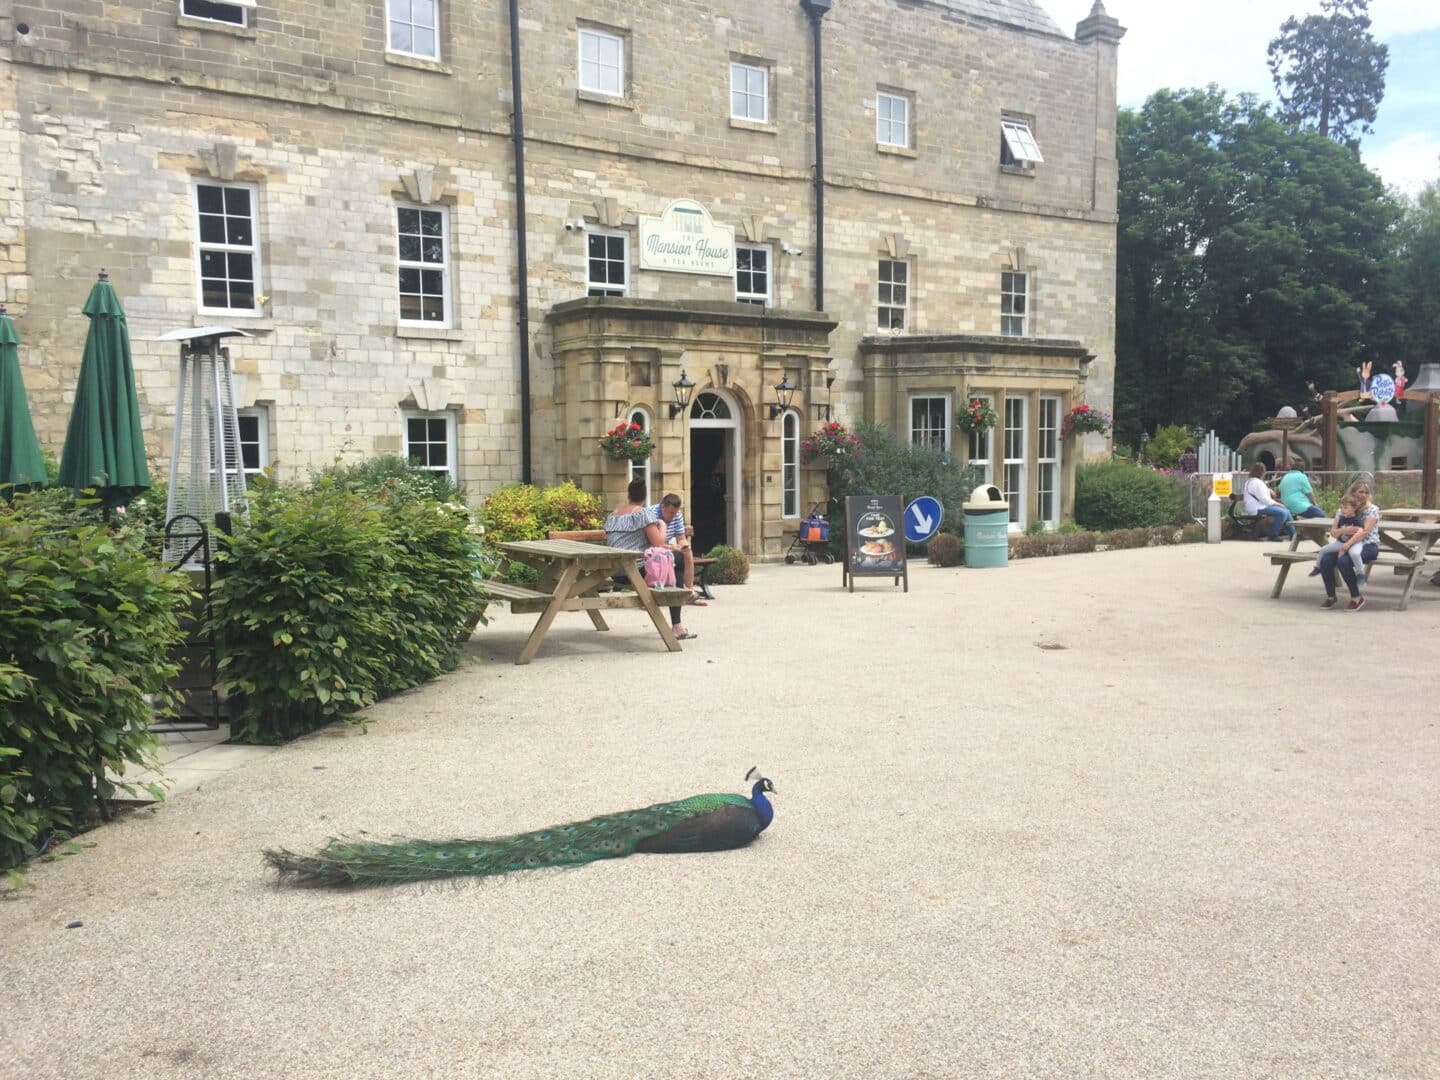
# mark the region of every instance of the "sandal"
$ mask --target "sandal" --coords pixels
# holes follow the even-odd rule
[[[688,631],[675,634],[676,640],[690,640],[698,637],[698,634]]]

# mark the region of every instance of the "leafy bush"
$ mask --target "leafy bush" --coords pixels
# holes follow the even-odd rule
[[[1195,439],[1193,433],[1181,425],[1175,424],[1159,426],[1147,445],[1146,454],[1150,462],[1159,468],[1172,469],[1178,465],[1179,459],[1188,446],[1194,445]]]
[[[716,545],[704,557],[717,559],[708,579],[711,584],[742,584],[747,580],[750,567],[749,560],[744,552],[736,548],[724,545]]]
[[[256,493],[248,526],[241,523],[221,547],[222,575],[212,603],[222,683],[241,703],[234,737],[246,742],[274,742],[293,737],[373,702],[376,697],[429,679],[455,664],[454,642],[476,609],[469,518],[462,506],[423,500],[385,484],[382,497],[370,497],[322,479],[309,489],[274,488]]]
[[[927,544],[926,549],[928,562],[932,565],[940,567],[956,566],[960,563],[963,553],[963,547],[958,537],[949,532],[937,532]]]
[[[399,455],[378,455],[351,465],[335,465],[320,472],[311,482],[316,486],[328,484],[342,491],[376,496],[387,493],[408,501],[416,500],[442,502],[463,501],[463,495],[448,473],[416,467]]]
[[[1205,526],[1192,524],[1181,527],[1170,525],[1142,528],[1116,530],[1100,535],[1100,541],[1113,550],[1118,550],[1196,542],[1203,542],[1207,536]]]
[[[187,578],[166,572],[144,555],[142,529],[102,524],[93,504],[48,493],[0,504],[0,715],[0,867],[14,866],[37,850],[48,832],[72,832],[108,812],[104,801],[135,790],[132,785],[107,781],[106,770],[122,775],[130,767],[156,767],[150,720],[172,713],[176,700],[169,686],[178,668],[167,659],[170,649],[184,639],[179,616],[190,596]]]
[[[571,482],[541,489],[532,485],[516,484],[502,486],[488,496],[480,510],[487,543],[496,544],[515,541],[545,539],[549,531],[575,531],[599,528],[604,524],[605,511],[598,497],[583,491]]]
[[[1075,520],[1083,527],[1100,531],[1153,526],[1179,522],[1183,518],[1185,506],[1183,486],[1175,480],[1146,468],[1119,462],[1081,463],[1076,474]]]
[[[851,495],[898,495],[905,504],[922,494],[938,499],[945,511],[940,530],[958,534],[964,530],[961,504],[979,482],[978,470],[954,460],[951,454],[903,442],[887,428],[870,422],[862,422],[856,427],[864,449],[858,460],[843,460],[829,470],[830,490],[829,515],[832,521],[844,522],[844,497]],[[832,530],[833,545],[843,543],[842,530]]]

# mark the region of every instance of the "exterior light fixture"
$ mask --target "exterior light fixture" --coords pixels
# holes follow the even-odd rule
[[[672,385],[676,403],[669,405],[669,415],[672,420],[682,413],[689,407],[693,390],[695,385],[688,377],[683,368],[680,376]]]
[[[782,374],[782,381],[773,387],[777,400],[777,404],[771,404],[769,408],[769,419],[773,421],[789,408],[795,392],[798,388],[790,383],[788,379],[788,374]]]

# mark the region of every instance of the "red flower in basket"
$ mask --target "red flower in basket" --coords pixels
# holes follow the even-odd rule
[[[622,421],[608,431],[599,441],[600,447],[612,460],[638,462],[648,459],[654,451],[654,443],[650,433],[637,423]]]

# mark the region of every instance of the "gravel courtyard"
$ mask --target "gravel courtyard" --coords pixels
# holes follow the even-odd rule
[[[369,710],[367,728],[331,728],[83,838],[97,846],[30,873],[35,889],[0,904],[0,1076],[38,1080],[205,1078],[987,1078],[1416,1078],[1440,1076],[1440,589],[1422,583],[1406,613],[1387,574],[1362,613],[1318,610],[1321,589],[1298,569],[1277,602],[1262,545],[1231,543],[1022,561],[997,571],[913,567],[909,595],[876,578],[845,594],[837,567],[765,566],[686,618],[699,637],[671,656],[637,612],[615,612],[608,635],[563,615],[532,666],[512,665],[534,617],[505,614],[475,635],[459,672]],[[277,888],[258,857],[263,846],[310,847],[341,831],[442,837],[503,834],[713,790],[735,790],[755,763],[776,782],[776,824],[750,849],[704,856],[645,856],[500,880],[329,893]]]

